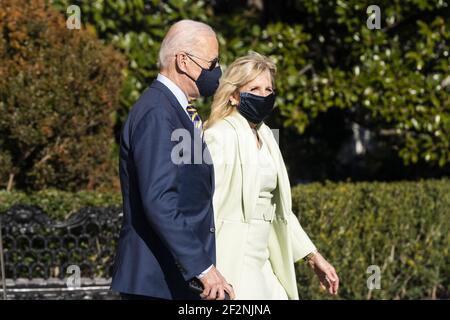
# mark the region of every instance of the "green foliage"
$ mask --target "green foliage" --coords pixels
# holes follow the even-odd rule
[[[53,4],[63,12],[70,5],[78,5],[81,9],[83,22],[87,23],[88,28],[93,29],[105,42],[110,43],[127,55],[128,63],[128,68],[126,72],[126,79],[122,90],[121,101],[123,109],[119,111],[119,117],[123,121],[130,108],[158,73],[157,61],[160,44],[169,26],[178,20],[185,18],[203,21],[207,20],[206,6],[204,1],[193,1],[173,0],[169,1],[155,0],[146,1],[142,0],[91,1],[51,0]]]
[[[291,172],[299,170],[296,147],[302,149],[302,163],[311,167],[318,163],[319,173],[312,176],[337,178],[328,172],[342,172],[343,167],[337,154],[352,133],[350,126],[355,123],[371,132],[373,151],[364,159],[370,178],[382,175],[387,161],[397,163],[397,156],[406,164],[432,168],[432,172],[443,172],[450,167],[450,87],[449,42],[450,5],[447,0],[432,2],[421,0],[403,2],[399,0],[377,2],[381,9],[381,30],[369,30],[366,26],[368,1],[260,1],[261,7],[227,0],[210,1],[178,0],[97,0],[93,1],[45,0],[66,15],[68,5],[75,4],[81,6],[81,17],[86,31],[67,32],[61,19],[59,29],[47,38],[27,41],[13,28],[26,28],[25,34],[33,34],[42,23],[38,15],[31,12],[26,22],[2,10],[2,23],[10,21],[1,41],[3,53],[16,54],[4,49],[21,43],[29,65],[27,72],[19,73],[17,61],[2,64],[2,85],[0,109],[10,116],[2,118],[0,133],[0,183],[3,187],[12,176],[18,187],[80,189],[108,184],[106,180],[115,174],[118,151],[115,145],[113,157],[105,149],[114,137],[95,139],[90,136],[92,131],[108,131],[113,120],[116,139],[130,108],[158,72],[157,57],[161,40],[171,24],[179,19],[188,18],[203,21],[213,26],[218,33],[223,68],[238,57],[252,50],[268,55],[276,61],[279,70],[276,85],[278,110],[270,120],[272,127],[281,128],[281,140],[287,143],[287,162]],[[124,83],[120,86],[120,63],[102,52],[98,44],[90,46],[72,41],[72,37],[91,38],[87,33],[96,33],[99,38],[120,50],[128,59]],[[7,107],[11,103],[47,107],[31,108],[17,120],[31,125],[15,125],[16,130],[28,138],[13,139],[8,127],[15,118]],[[101,112],[73,116],[58,110],[82,108],[96,110],[93,105],[102,105]],[[336,111],[343,118],[338,127],[324,126],[323,117]],[[65,135],[77,135],[81,143],[70,143],[55,126],[71,129]],[[203,117],[208,116],[211,99],[196,102]],[[84,77],[95,68],[99,68],[98,80],[84,81]],[[51,52],[50,46],[61,46],[69,41],[75,46],[75,56],[68,45]],[[86,133],[84,115],[90,119],[92,125]],[[59,72],[53,70],[57,61],[64,61]],[[37,48],[48,57],[40,62]],[[93,63],[76,63],[89,56]],[[53,139],[43,139],[42,135],[53,135]],[[328,166],[341,165],[336,169],[328,170]],[[23,149],[11,151],[17,144]],[[120,99],[120,107],[116,108],[116,99]],[[87,152],[86,143],[93,147]],[[344,172],[344,177],[353,171]]]
[[[289,39],[278,36],[279,42],[274,44],[275,51],[268,54],[281,57],[283,62],[278,82],[289,86],[280,94],[285,98],[289,95],[296,97],[294,101],[279,100],[279,106],[284,119],[284,125],[295,125],[301,133],[320,114],[331,108],[345,109],[347,121],[357,123],[373,132],[380,141],[387,141],[390,149],[396,151],[406,164],[416,163],[420,161],[437,164],[442,167],[450,162],[450,57],[450,3],[446,1],[439,2],[417,1],[382,1],[376,3],[381,9],[381,30],[368,30],[366,23],[367,17],[366,10],[371,1],[352,0],[348,1],[304,1],[280,6],[279,11],[289,13],[284,19],[291,21],[285,28],[292,28],[297,22],[303,27],[303,31],[309,39],[306,49],[292,50]],[[310,77],[306,78],[301,73],[299,66],[292,62],[292,57],[303,55],[306,64],[311,67]],[[308,17],[304,22],[291,16]],[[296,32],[296,37],[301,38],[303,34]],[[265,27],[270,28],[271,22]]]
[[[302,225],[322,253],[335,266],[341,281],[339,299],[398,299],[449,298],[450,288],[450,261],[449,257],[450,239],[450,180],[429,180],[418,182],[375,183],[335,183],[300,185],[293,188],[293,210],[299,217]],[[104,207],[121,205],[121,196],[117,193],[103,193],[85,192],[71,193],[52,190],[47,190],[28,195],[18,192],[0,192],[0,213],[16,203],[25,203],[40,206],[54,219],[62,220],[75,211],[85,206],[95,206]],[[319,289],[319,282],[311,270],[303,263],[298,263],[297,268],[297,277],[301,299],[325,299],[330,297]],[[366,271],[370,265],[378,265],[381,270],[381,289],[370,291],[367,287],[367,279],[371,274]]]
[[[0,191],[0,212],[3,212],[15,204],[23,204],[34,205],[42,208],[52,219],[59,220],[63,220],[75,212],[84,207],[90,206],[95,207],[104,207],[121,205],[122,199],[121,194],[116,192],[107,192],[79,191],[75,193],[52,189],[47,189],[28,194],[18,191],[12,192]]]
[[[0,16],[0,114],[0,187],[14,181],[18,188],[38,189],[55,187],[65,190],[74,190],[78,188],[94,188],[104,186],[111,188],[114,177],[114,168],[111,155],[113,139],[113,115],[118,103],[118,94],[121,87],[121,71],[124,66],[124,58],[110,47],[105,46],[91,34],[85,31],[67,29],[64,17],[42,0],[34,1],[0,0],[1,7]]]
[[[203,21],[213,26],[218,34],[221,47],[221,60],[225,66],[238,57],[252,50],[271,56],[278,64],[279,74],[277,80],[277,104],[279,111],[272,125],[279,127],[294,127],[300,134],[313,125],[316,118],[333,108],[343,109],[347,123],[357,123],[366,128],[391,152],[395,152],[408,164],[423,162],[442,167],[450,163],[450,96],[449,53],[450,4],[447,0],[434,2],[419,0],[406,2],[398,0],[376,2],[381,9],[381,30],[368,30],[366,23],[368,16],[365,9],[373,3],[364,0],[300,1],[275,2],[261,1],[262,7],[241,4],[237,5],[235,1],[221,0],[215,2],[187,0],[82,1],[52,0],[63,12],[69,3],[81,5],[83,21],[90,27],[94,27],[101,38],[122,50],[129,59],[126,82],[122,93],[119,123],[125,119],[129,108],[157,73],[157,55],[162,38],[170,25],[179,19],[188,18]],[[197,102],[203,117],[209,113],[210,100]]]
[[[322,253],[335,267],[340,277],[341,285],[339,299],[411,299],[434,298],[448,299],[450,294],[450,261],[449,257],[450,239],[450,180],[429,180],[419,182],[373,183],[359,183],[355,184],[343,183],[312,184],[293,188],[293,211],[298,214],[302,225]],[[305,264],[298,264],[298,282],[300,289],[300,294],[303,299],[323,299],[329,297],[320,290],[318,280]],[[367,273],[367,268],[372,265],[378,265],[381,270],[381,289],[369,290],[366,283],[368,278],[372,273]]]

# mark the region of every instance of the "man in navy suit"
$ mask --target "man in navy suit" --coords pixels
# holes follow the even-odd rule
[[[134,105],[122,130],[120,146],[120,175],[124,216],[115,261],[111,288],[121,293],[123,299],[200,299],[200,295],[191,290],[188,284],[196,277],[203,285],[202,299],[224,299],[225,292],[234,299],[233,289],[215,267],[215,232],[212,202],[214,182],[213,167],[209,161],[204,161],[202,154],[209,154],[202,138],[202,122],[194,107],[190,103],[198,97],[212,95],[217,88],[221,72],[218,62],[218,43],[215,33],[208,25],[190,20],[182,20],[172,26],[162,42],[159,55],[160,73],[157,78]],[[203,160],[198,162],[198,152]]]

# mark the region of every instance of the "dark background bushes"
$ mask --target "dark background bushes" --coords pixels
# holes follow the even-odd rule
[[[224,67],[251,49],[267,55],[276,61],[279,72],[276,80],[277,108],[268,121],[271,126],[280,130],[280,141],[292,181],[344,181],[349,178],[355,181],[387,181],[448,176],[450,172],[450,44],[450,4],[448,0],[440,1],[414,0],[406,2],[401,0],[379,1],[375,3],[381,8],[381,30],[367,29],[367,7],[373,3],[369,0],[323,1],[216,0],[212,1],[182,0],[129,0],[87,1],[51,0],[64,13],[69,3],[81,6],[83,23],[89,28],[95,30],[100,39],[113,45],[127,56],[129,63],[115,130],[116,141],[129,109],[158,73],[157,54],[162,37],[173,22],[185,18],[203,21],[214,27],[219,36],[221,62]],[[211,100],[196,101],[204,118],[208,115]]]
[[[449,257],[450,239],[450,179],[414,182],[376,183],[333,183],[300,185],[293,188],[293,211],[298,215],[303,226],[322,253],[333,263],[341,279],[340,299],[414,299],[435,298],[446,299],[450,298],[450,261]],[[108,207],[112,206],[121,207],[121,197],[119,193],[107,193],[85,192],[72,193],[48,190],[28,195],[18,192],[0,192],[0,213],[17,203],[38,205],[54,219],[61,220],[86,206]],[[319,289],[318,280],[303,262],[297,264],[299,292],[302,299],[322,299],[330,297]],[[370,265],[378,265],[381,270],[381,290],[368,290],[366,282],[371,273],[365,273]],[[107,276],[104,270],[108,270],[108,266],[102,266],[99,270],[97,276]]]
[[[42,0],[33,1],[17,0],[0,0],[0,187],[37,190],[52,187],[67,190],[89,189],[105,187],[113,188],[117,170],[112,158],[114,117],[121,88],[122,70],[126,62],[119,53],[101,43],[96,37],[85,30],[67,30],[65,18]]]

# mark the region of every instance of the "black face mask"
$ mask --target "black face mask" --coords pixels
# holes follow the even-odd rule
[[[238,106],[238,110],[241,115],[249,121],[256,124],[260,123],[269,116],[273,109],[275,100],[275,94],[273,93],[265,97],[256,95],[249,93],[245,92],[240,94],[240,102]]]
[[[203,68],[198,78],[195,82],[201,96],[206,97],[212,96],[218,88],[219,84],[219,80],[222,74],[220,66],[218,66],[211,70],[203,69]]]

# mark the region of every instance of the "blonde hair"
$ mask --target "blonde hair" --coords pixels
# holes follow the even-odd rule
[[[209,128],[217,121],[224,118],[234,112],[237,109],[231,105],[230,98],[233,95],[239,93],[239,89],[256,78],[262,73],[266,71],[270,72],[272,80],[272,84],[274,87],[274,80],[276,72],[276,66],[272,60],[265,56],[255,52],[250,52],[250,53],[235,60],[225,71],[220,81],[212,103],[210,116],[204,125],[205,130]]]

